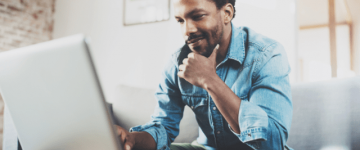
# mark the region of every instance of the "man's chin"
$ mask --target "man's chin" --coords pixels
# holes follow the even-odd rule
[[[193,47],[188,45],[191,51],[198,54],[205,56],[206,55],[206,51],[202,51],[203,48],[200,46]]]

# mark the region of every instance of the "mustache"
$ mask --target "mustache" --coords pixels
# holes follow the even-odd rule
[[[197,34],[191,34],[185,42],[188,44],[190,40],[202,37],[205,38],[205,35],[203,34],[195,35]]]

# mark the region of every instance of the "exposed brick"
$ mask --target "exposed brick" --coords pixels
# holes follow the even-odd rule
[[[21,37],[25,39],[30,39],[32,37],[28,35],[30,34],[19,34],[19,37]]]
[[[21,44],[23,42],[19,40],[13,40],[12,43],[17,44]]]
[[[38,19],[38,17],[36,13],[32,14],[32,15],[34,19]]]
[[[17,35],[17,33],[15,31],[11,30],[6,30],[5,29],[4,34],[13,35]]]
[[[19,11],[19,12],[23,11],[23,10],[14,6],[8,5],[7,8],[11,11]]]
[[[11,44],[7,44],[13,48],[10,49],[14,49],[20,46],[20,44],[16,43],[9,43]]]
[[[15,49],[20,46],[18,45],[20,44],[9,43],[8,46],[9,46],[8,50]]]
[[[9,15],[11,13],[9,11],[3,10],[0,9],[0,14],[5,15]]]
[[[53,0],[52,5],[52,13],[56,12],[55,11],[55,0]]]
[[[18,26],[13,26],[13,30],[16,30],[21,32],[26,31],[25,27],[20,25]]]
[[[53,24],[49,24],[48,26],[48,30],[49,32],[53,32]]]

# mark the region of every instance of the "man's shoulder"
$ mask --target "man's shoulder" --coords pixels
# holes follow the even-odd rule
[[[270,59],[271,58],[275,55],[282,54],[286,54],[286,53],[283,46],[278,41],[256,32],[253,30],[247,27],[241,27],[237,29],[237,32],[240,33],[244,34],[245,58],[245,62],[249,61],[253,62],[254,60],[258,60],[262,58],[264,62],[266,59]]]
[[[282,45],[279,42],[273,39],[259,33],[253,30],[248,27],[241,27],[241,30],[246,33],[247,37],[246,40],[246,44],[248,47],[252,47],[256,49],[260,52],[265,52],[276,46]]]
[[[261,68],[270,60],[276,57],[280,57],[285,60],[287,61],[287,57],[286,52],[283,46],[277,41],[268,37],[258,33],[251,29],[247,27],[242,27],[241,32],[246,33],[245,48],[245,54],[244,67],[249,67],[255,65],[257,66],[254,68]],[[253,70],[258,73],[260,70],[258,69]],[[279,65],[276,66],[280,66],[280,63]]]

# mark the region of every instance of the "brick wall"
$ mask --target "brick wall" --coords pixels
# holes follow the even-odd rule
[[[55,0],[0,0],[0,52],[17,48],[41,42],[46,41],[52,39],[52,35],[53,29],[54,19],[53,15],[55,10],[54,11]],[[2,148],[3,118],[3,107],[4,105],[0,95],[0,149]]]
[[[46,41],[51,39],[52,35],[53,26],[54,20],[53,21],[54,7],[54,0],[0,0],[0,51],[8,50],[29,45],[40,42]]]

